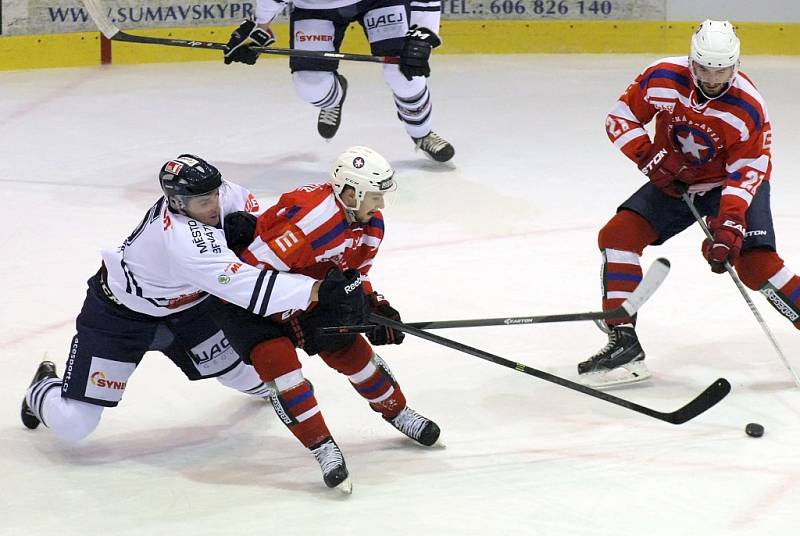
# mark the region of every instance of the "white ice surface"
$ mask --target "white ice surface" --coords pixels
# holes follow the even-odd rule
[[[347,145],[370,144],[396,165],[401,189],[388,211],[385,245],[372,272],[375,285],[411,321],[588,311],[600,308],[597,231],[644,179],[606,139],[603,119],[614,100],[652,56],[531,56],[436,57],[432,82],[436,130],[456,146],[455,166],[439,166],[413,152],[376,65],[342,64],[351,85],[342,128],[330,144],[315,134],[316,110],[296,98],[284,61],[262,61],[255,68],[208,63],[0,72],[0,182],[2,193],[0,348],[0,534],[130,535],[157,534],[406,535],[410,534],[615,535],[792,535],[800,522],[800,394],[728,276],[711,274],[698,252],[702,233],[696,227],[644,255],[645,266],[659,255],[672,260],[672,274],[640,314],[639,332],[654,379],[614,394],[666,412],[680,407],[720,376],[733,383],[733,394],[707,413],[681,426],[670,425],[491,363],[411,337],[401,346],[381,349],[414,408],[439,422],[448,448],[434,451],[416,447],[372,413],[341,377],[312,357],[303,361],[327,421],[346,456],[355,490],[345,501],[324,487],[316,462],[277,420],[272,409],[210,381],[190,383],[161,354],[149,354],[132,378],[121,406],[106,411],[97,432],[82,446],[64,445],[45,429],[30,432],[19,423],[18,405],[37,363],[46,354],[62,369],[88,278],[99,267],[99,248],[120,243],[159,195],[156,172],[164,161],[182,152],[194,152],[217,164],[228,178],[250,187],[265,204],[292,187],[326,179],[329,164]],[[746,57],[741,68],[755,80],[769,104],[774,131],[773,211],[780,253],[794,270],[800,270],[797,159],[800,118],[795,96],[800,83],[800,59]],[[557,325],[450,330],[441,334],[573,380],[576,364],[604,344],[604,337],[590,322]],[[752,296],[788,356],[800,368],[798,332],[756,295]],[[747,438],[743,427],[754,420],[767,428],[762,439]]]

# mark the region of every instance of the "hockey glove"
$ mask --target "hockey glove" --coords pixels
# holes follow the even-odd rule
[[[229,214],[224,217],[223,229],[228,247],[238,256],[242,250],[246,249],[250,245],[254,238],[255,234],[257,218],[251,213],[243,211],[238,211]]]
[[[350,269],[342,272],[336,268],[329,270],[319,289],[319,302],[318,307],[322,309],[317,313],[320,319],[317,327],[322,327],[342,325],[356,325],[366,323],[370,311],[366,296],[363,291],[361,275],[357,270]]]
[[[713,241],[706,238],[703,242],[701,248],[703,256],[705,257],[714,273],[722,273],[726,271],[725,265],[726,261],[732,265],[738,257],[743,243],[745,232],[745,224],[736,216],[726,216],[721,214],[714,218],[707,218],[708,227],[713,237]]]
[[[422,76],[426,77],[430,76],[430,71],[429,60],[432,49],[437,47],[441,44],[441,40],[434,32],[427,28],[412,25],[406,34],[400,56],[399,69],[402,74],[409,80],[416,76]]]
[[[250,46],[267,47],[275,42],[275,37],[271,30],[266,30],[257,26],[254,20],[245,20],[231,35],[224,51],[224,63],[229,64],[233,62],[240,62],[250,65],[254,65],[261,52],[253,50]]]
[[[396,330],[387,326],[377,326],[375,329],[367,333],[367,337],[372,344],[376,346],[390,344],[400,344],[404,341],[405,334],[401,331]],[[388,318],[392,320],[401,321],[400,313],[391,306],[384,296],[376,292],[372,292],[368,297],[372,313]]]
[[[673,197],[680,197],[680,192],[675,181],[691,183],[695,177],[695,173],[679,152],[669,147],[661,146],[657,144],[652,144],[639,158],[638,163],[640,171],[646,175],[654,185],[667,195]]]

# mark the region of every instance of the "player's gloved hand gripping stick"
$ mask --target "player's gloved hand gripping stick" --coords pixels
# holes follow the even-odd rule
[[[151,44],[211,50],[231,51],[231,47],[224,43],[142,36],[125,33],[118,28],[106,15],[107,9],[101,0],[82,0],[83,4],[100,31],[110,40],[146,44]],[[388,64],[400,64],[400,58],[395,56],[373,56],[369,55],[275,48],[264,46],[253,46],[249,43],[245,43],[250,53],[249,57],[256,57],[260,54],[266,54],[323,59],[369,62]],[[268,36],[265,40],[263,35],[256,33],[251,40],[253,44],[258,43],[260,38],[266,45],[270,44]],[[244,50],[238,49],[237,55],[248,55]]]
[[[727,271],[736,286],[784,365],[792,376],[796,385],[800,388],[800,377],[791,365],[759,311],[749,295],[744,285],[728,261],[728,255],[717,259],[709,258],[714,252],[714,247],[723,240],[719,238],[719,233],[727,230],[721,227],[716,233],[712,233],[695,207],[692,198],[683,184],[678,185],[683,200],[690,210],[706,236],[703,245],[703,253],[715,272],[720,273]],[[744,231],[742,222],[741,239],[736,240],[738,233],[731,231],[733,238],[733,248],[741,248]],[[738,254],[737,250],[734,255],[729,258],[734,258]],[[721,265],[722,270],[714,269]]]

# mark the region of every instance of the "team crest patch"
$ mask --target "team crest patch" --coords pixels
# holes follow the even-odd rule
[[[673,141],[676,147],[680,149],[685,159],[693,165],[702,165],[713,159],[716,154],[716,150],[714,142],[707,133],[693,126],[683,125],[676,125],[673,130]]]
[[[360,157],[355,157],[353,161],[353,166],[358,169],[362,168],[365,164],[364,158]]]

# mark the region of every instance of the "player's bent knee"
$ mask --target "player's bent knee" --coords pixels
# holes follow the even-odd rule
[[[755,248],[753,249],[745,250],[735,262],[735,267],[738,275],[744,285],[753,290],[759,290],[767,283],[768,279],[776,274],[783,267],[784,262],[776,252],[766,248]]]
[[[266,383],[273,381],[274,379],[290,372],[302,368],[293,343],[286,336],[261,342],[252,349],[250,357],[254,367],[262,381]]]
[[[334,73],[327,71],[297,71],[292,74],[294,86],[297,93],[303,100],[311,104],[324,100],[331,90],[334,82]]]
[[[57,409],[48,408],[48,413],[50,417],[47,422],[48,427],[60,438],[69,442],[78,442],[89,436],[98,426],[104,407],[76,400],[61,398]]]
[[[223,386],[239,390],[245,389],[257,384],[259,379],[257,374],[254,368],[240,361],[234,368],[216,378]]]
[[[363,336],[359,335],[354,338],[353,344],[336,351],[328,352],[320,352],[320,355],[327,365],[341,373],[349,376],[363,369],[375,355],[373,349]]]
[[[658,235],[651,225],[640,215],[629,210],[621,210],[601,229],[598,235],[598,245],[601,250],[612,249],[635,252],[641,255],[645,247],[655,241]]]
[[[415,77],[409,81],[399,70],[399,66],[392,64],[388,64],[383,66],[383,76],[385,81],[396,95],[403,98],[409,98],[417,95],[425,89],[427,80],[423,77]]]

